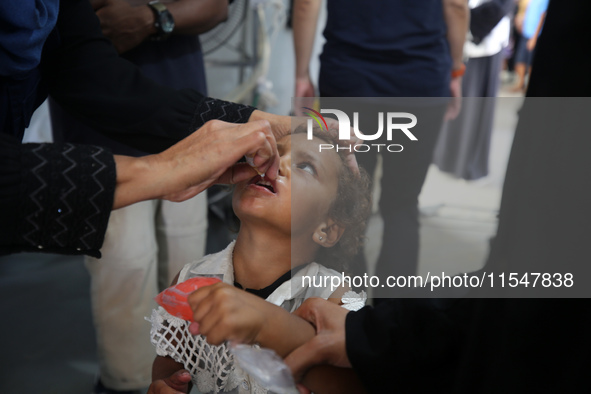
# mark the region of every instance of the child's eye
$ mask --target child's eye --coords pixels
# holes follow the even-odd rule
[[[316,175],[316,170],[314,166],[311,163],[307,162],[304,162],[297,164],[297,168],[301,169],[313,175]]]

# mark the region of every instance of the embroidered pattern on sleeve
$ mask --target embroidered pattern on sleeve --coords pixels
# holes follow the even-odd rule
[[[250,117],[255,108],[247,105],[239,104],[211,98],[207,97],[201,102],[196,110],[196,115],[194,121],[194,128],[198,128],[205,123],[210,120],[216,119],[232,123],[246,123]]]
[[[22,210],[30,213],[21,224],[18,231],[23,243],[33,249],[71,253],[82,252],[97,256],[104,239],[104,233],[112,207],[116,177],[115,165],[112,154],[101,147],[67,144],[57,147],[53,144],[29,144],[33,149],[23,149],[22,159],[23,169]]]

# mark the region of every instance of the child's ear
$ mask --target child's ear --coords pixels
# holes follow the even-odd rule
[[[345,229],[341,226],[337,224],[334,220],[329,218],[324,222],[320,223],[313,235],[313,240],[321,246],[329,248],[335,245],[340,239],[343,234]]]

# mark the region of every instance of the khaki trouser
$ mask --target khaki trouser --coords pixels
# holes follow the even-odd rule
[[[146,387],[151,383],[151,368],[155,355],[154,347],[150,343],[150,324],[145,319],[156,305],[154,299],[158,292],[169,285],[171,281],[185,264],[201,258],[204,254],[207,228],[207,204],[206,193],[202,193],[191,200],[181,203],[156,200],[141,202],[112,212],[103,246],[101,259],[87,258],[86,264],[91,276],[91,296],[94,320],[97,336],[97,346],[101,380],[107,387],[118,390],[131,390]]]

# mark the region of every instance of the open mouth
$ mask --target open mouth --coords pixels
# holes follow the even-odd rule
[[[276,194],[276,188],[274,182],[270,181],[269,179],[263,178],[259,175],[256,175],[249,183],[249,185],[255,185],[259,187],[264,188],[270,191],[271,193]]]

